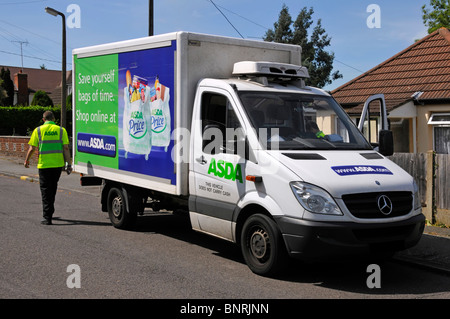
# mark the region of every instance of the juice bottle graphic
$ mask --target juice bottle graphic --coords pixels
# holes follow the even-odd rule
[[[160,77],[156,76],[156,80],[155,81],[154,86],[151,86],[150,91],[150,101],[152,102],[156,100],[157,98],[156,90],[159,85],[159,78]]]

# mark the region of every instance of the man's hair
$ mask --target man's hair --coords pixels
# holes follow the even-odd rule
[[[45,111],[43,115],[43,119],[45,119],[47,121],[51,121],[55,120],[54,114],[50,111]]]

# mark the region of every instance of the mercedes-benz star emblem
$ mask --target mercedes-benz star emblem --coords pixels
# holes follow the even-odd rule
[[[389,215],[392,213],[393,207],[392,201],[390,200],[388,196],[384,195],[380,195],[378,199],[378,207],[381,213],[382,213],[385,215]]]

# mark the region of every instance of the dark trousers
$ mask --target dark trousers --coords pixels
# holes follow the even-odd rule
[[[61,167],[57,168],[53,168],[39,169],[39,178],[43,209],[43,218],[52,220],[51,219],[55,210],[54,205],[57,189],[58,182],[61,175],[62,168]]]

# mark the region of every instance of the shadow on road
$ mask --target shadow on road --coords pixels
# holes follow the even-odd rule
[[[99,226],[111,226],[111,222],[102,222],[94,221],[80,220],[70,219],[58,217],[53,217],[53,222],[54,220],[53,226],[61,226],[80,225]]]

